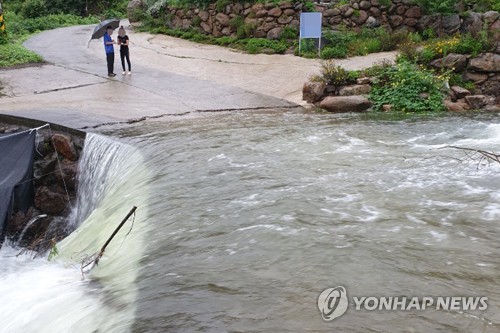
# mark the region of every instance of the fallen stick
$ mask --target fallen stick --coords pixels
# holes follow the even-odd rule
[[[91,258],[87,264],[82,263],[82,268],[81,266],[82,273],[83,275],[83,270],[87,267],[92,264],[92,267],[88,270],[91,270],[93,267],[98,265],[99,261],[103,255],[107,246],[108,246],[111,241],[122,227],[132,214],[134,214],[137,208],[138,207],[134,206],[133,207],[130,211],[117,227],[112,234],[101,248],[100,252],[91,257]]]

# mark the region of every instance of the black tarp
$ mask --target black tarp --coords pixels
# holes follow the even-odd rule
[[[0,244],[2,243],[7,222],[13,210],[19,210],[26,212],[33,202],[34,193],[32,180],[33,176],[33,165],[36,130],[30,130],[24,132],[0,136]]]

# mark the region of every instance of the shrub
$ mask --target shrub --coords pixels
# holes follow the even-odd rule
[[[299,35],[299,31],[295,28],[289,27],[290,26],[285,26],[282,33],[281,38],[282,39],[297,39]]]
[[[359,75],[358,71],[355,74],[344,69],[343,67],[335,65],[335,62],[331,60],[326,60],[321,62],[321,68],[320,72],[323,79],[327,84],[336,85],[342,85],[355,82],[355,81]]]
[[[17,65],[21,64],[30,63],[42,62],[43,58],[37,54],[33,52],[28,50],[21,45],[17,44],[8,44],[4,45],[0,45],[0,67],[5,67]]]
[[[240,26],[244,25],[244,18],[241,16],[236,16],[229,21],[229,26],[235,30],[237,30]]]
[[[447,78],[443,76],[436,76],[433,72],[417,66],[413,63],[406,61],[400,61],[396,66],[392,67],[386,68],[375,78],[373,87],[369,97],[374,104],[374,110],[381,110],[384,104],[390,104],[393,111],[412,112],[440,111],[444,110],[443,95],[440,90],[444,85],[444,83]]]
[[[447,15],[455,13],[455,8],[456,0],[415,0],[415,2],[423,8],[425,13],[429,14],[433,14],[438,13]]]
[[[44,0],[28,0],[23,3],[21,9],[21,14],[26,18],[35,18],[47,15],[46,4]]]
[[[320,51],[320,56],[323,59],[346,58],[348,54],[348,52],[347,48],[341,46],[339,47],[326,47]]]
[[[275,53],[282,53],[286,51],[287,47],[286,43],[282,41],[270,40],[263,38],[251,38],[246,40],[242,40],[245,46],[244,49],[249,53],[253,54],[258,53],[265,49],[271,50]]]

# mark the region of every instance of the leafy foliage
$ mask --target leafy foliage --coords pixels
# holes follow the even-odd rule
[[[382,110],[383,104],[390,104],[393,111],[412,112],[416,112],[439,111],[444,110],[443,96],[441,89],[448,77],[442,75],[437,75],[433,72],[408,61],[401,61],[394,66],[383,69],[376,78],[370,94],[370,98],[374,104],[374,110]]]
[[[340,66],[336,65],[334,61],[330,60],[322,61],[320,73],[321,73],[321,78],[325,83],[338,86],[356,82],[356,80],[359,76],[359,72],[355,71],[349,71]]]
[[[28,50],[19,44],[5,44],[0,46],[0,67],[6,67],[24,64],[29,63],[33,63],[42,62],[43,58],[37,54],[33,52]]]

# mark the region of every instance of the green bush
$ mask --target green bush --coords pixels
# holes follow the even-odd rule
[[[435,13],[447,15],[455,13],[456,0],[415,0],[416,4],[422,7],[426,14],[437,14]]]
[[[355,82],[359,76],[359,72],[351,72],[344,69],[343,67],[335,65],[335,62],[331,60],[326,60],[321,62],[321,68],[320,72],[322,78],[325,83],[337,86]]]
[[[331,59],[335,58],[339,59],[342,58],[346,58],[348,54],[348,52],[347,48],[343,47],[325,47],[325,48],[321,50],[320,57],[323,59]]]
[[[23,4],[21,8],[21,14],[26,18],[35,18],[43,16],[45,16],[47,13],[45,0],[28,0],[23,3]]]
[[[461,35],[457,44],[453,47],[451,51],[462,54],[471,54],[472,56],[476,56],[480,53],[488,50],[493,42],[490,40],[487,32],[483,30],[480,32],[479,36],[475,37],[469,33]]]
[[[270,40],[263,38],[251,38],[243,41],[244,45],[244,49],[249,53],[253,54],[258,53],[264,50],[271,50],[275,53],[284,53],[287,48],[287,44],[282,41]]]
[[[385,68],[375,79],[369,98],[374,104],[374,110],[382,110],[383,104],[388,104],[392,106],[392,110],[406,112],[419,112],[440,111],[444,110],[443,95],[440,90],[444,85],[446,78],[442,76],[437,76],[431,71],[419,67],[413,63],[406,61],[401,61],[394,67]]]
[[[286,40],[288,39],[292,39],[294,40],[298,38],[299,36],[299,32],[296,28],[288,27],[290,26],[285,26],[282,33],[281,38]]]
[[[0,45],[0,67],[6,67],[28,63],[35,63],[42,62],[43,58],[37,54],[33,52],[28,50],[21,45],[17,44],[7,44],[5,45]]]

